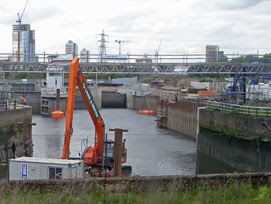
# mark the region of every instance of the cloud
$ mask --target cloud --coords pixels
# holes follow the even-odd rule
[[[93,53],[97,51],[99,36],[95,35],[101,33],[103,29],[109,36],[108,50],[117,52],[118,46],[113,40],[131,40],[132,42],[123,45],[123,52],[138,53],[153,52],[158,46],[161,38],[163,41],[161,47],[161,52],[181,53],[190,51],[197,52],[205,52],[205,46],[210,43],[226,48],[230,52],[237,50],[250,52],[249,48],[253,48],[257,47],[264,50],[271,44],[269,37],[271,30],[268,25],[271,23],[271,0],[265,0],[158,0],[128,0],[100,1],[78,0],[75,5],[73,0],[29,0],[23,19],[23,23],[31,23],[31,27],[36,31],[36,43],[37,51],[56,52],[63,53],[65,43],[70,39],[78,43],[80,51],[83,46]],[[0,44],[3,45],[3,52],[7,52],[11,50],[11,40],[12,26],[17,19],[17,13],[22,11],[26,0],[0,0],[0,19],[1,33]]]
[[[255,6],[265,1],[266,0],[218,0],[220,1],[216,1],[216,3],[215,3],[217,7],[223,9],[228,10],[245,9]]]
[[[43,6],[35,9],[32,9],[31,12],[27,12],[24,17],[24,21],[27,22],[32,23],[36,23],[36,22],[48,19],[53,18],[56,16],[63,14],[63,11],[59,8],[53,6],[49,6],[45,7]]]

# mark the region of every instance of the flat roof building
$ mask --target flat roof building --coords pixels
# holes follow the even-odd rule
[[[77,57],[78,55],[78,45],[71,40],[70,40],[66,43],[65,48],[65,54],[71,54],[74,56],[72,57]]]
[[[207,45],[206,48],[206,62],[214,62],[218,61],[219,57],[219,47],[216,45]]]

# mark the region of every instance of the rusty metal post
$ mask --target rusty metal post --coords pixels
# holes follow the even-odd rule
[[[116,177],[120,177],[121,175],[121,163],[123,147],[122,143],[123,144],[122,140],[123,136],[123,132],[128,132],[128,130],[120,129],[109,129],[109,131],[113,131],[115,132],[114,149],[114,176]]]
[[[60,110],[60,89],[57,89],[56,96],[56,110]]]
[[[28,144],[32,142],[32,126],[35,125],[36,125],[36,123],[28,122],[19,122],[16,124],[21,125],[23,125],[23,138],[22,142],[23,148],[23,155],[26,156],[31,156],[32,150],[32,145]],[[29,151],[29,152],[27,151],[28,149]]]

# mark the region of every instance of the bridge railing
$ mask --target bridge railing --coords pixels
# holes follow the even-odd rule
[[[200,103],[206,104],[204,105],[209,108],[209,109],[222,111],[227,112],[231,114],[241,114],[254,116],[259,117],[271,117],[271,107],[264,107],[248,106],[232,104],[225,103],[213,101],[205,101]]]

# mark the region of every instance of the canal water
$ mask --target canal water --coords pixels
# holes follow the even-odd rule
[[[102,109],[100,112],[105,123],[106,131],[109,139],[114,139],[114,133],[107,130],[117,128],[126,129],[130,132],[124,133],[124,138],[126,139],[127,155],[127,164],[132,166],[133,174],[143,176],[172,175],[191,175],[195,174],[196,151],[196,145],[195,141],[188,137],[172,131],[156,127],[156,117],[147,115],[140,115],[135,111],[127,109]],[[33,148],[34,151],[33,156],[49,158],[61,158],[64,139],[65,123],[65,119],[56,120],[38,115],[34,115],[32,121],[37,124],[32,131],[34,147]],[[82,141],[88,138],[88,144],[93,144],[95,132],[93,124],[87,110],[77,110],[74,112],[73,133],[70,148],[71,153],[70,157],[78,157],[79,153],[84,149],[84,145]]]
[[[267,172],[271,171],[271,143],[267,143],[256,141],[245,141],[221,134],[212,132],[202,129],[198,141],[198,156],[196,156],[196,142],[189,137],[183,135],[166,129],[161,129],[156,126],[156,117],[147,115],[140,115],[135,111],[127,109],[102,109],[100,112],[104,120],[109,140],[114,138],[114,132],[110,132],[109,129],[119,128],[128,130],[129,132],[123,134],[126,140],[127,154],[127,164],[132,166],[133,174],[143,176],[174,175],[195,175],[197,165],[198,174],[241,172]],[[33,142],[33,156],[45,158],[61,158],[64,139],[65,123],[65,119],[56,120],[38,115],[33,115],[32,121],[38,124],[32,128]],[[95,135],[94,126],[90,117],[86,110],[77,110],[74,112],[73,133],[70,146],[70,157],[79,157],[84,148],[83,141],[87,141],[88,145],[93,144]],[[0,166],[0,178],[7,178],[7,166]]]

